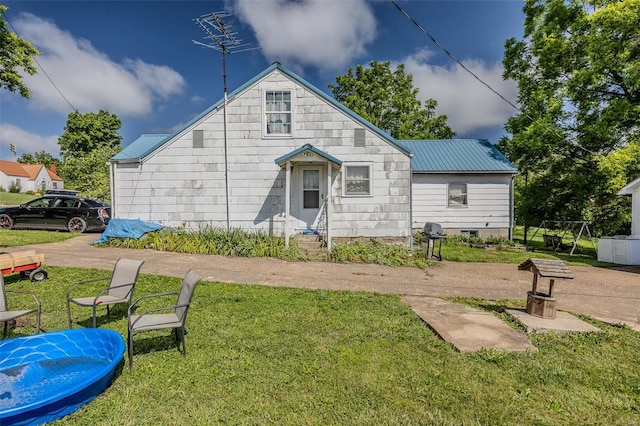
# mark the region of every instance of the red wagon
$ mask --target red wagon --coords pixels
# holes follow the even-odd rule
[[[32,282],[41,281],[47,278],[48,274],[46,271],[41,268],[44,258],[44,254],[37,254],[35,250],[29,250],[20,252],[0,254],[0,268],[2,275],[7,275],[13,273],[19,273],[24,277],[28,277]]]

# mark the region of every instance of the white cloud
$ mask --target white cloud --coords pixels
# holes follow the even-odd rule
[[[265,57],[272,61],[279,61],[290,68],[313,66],[325,71],[339,70],[351,64],[352,61],[366,53],[366,46],[376,38],[376,21],[371,7],[363,0],[326,0],[272,1],[238,0],[234,4],[236,16],[252,27]]]
[[[142,117],[151,114],[155,101],[183,93],[186,84],[181,75],[171,68],[146,63],[139,59],[127,59],[121,65],[103,53],[95,49],[89,41],[75,38],[72,34],[59,28],[54,23],[31,14],[24,13],[13,23],[21,37],[30,41],[40,50],[41,54],[37,59],[46,73],[73,106],[83,113],[105,109],[121,117]],[[42,110],[54,111],[67,115],[71,110],[71,106],[67,103],[41,69],[37,75],[24,77],[25,84],[30,88],[31,98],[30,106]]]
[[[437,114],[447,114],[449,126],[459,135],[463,134],[475,137],[483,137],[482,132],[490,128],[502,127],[507,118],[515,114],[516,110],[488,88],[458,65],[453,63],[447,66],[432,65],[428,61],[432,55],[425,49],[400,61],[405,64],[407,72],[413,75],[414,86],[420,89],[418,97],[423,101],[429,98],[438,100]],[[515,105],[518,91],[517,86],[514,81],[502,81],[503,68],[501,63],[487,63],[481,60],[469,59],[461,62],[482,80]]]
[[[13,159],[13,154],[10,150],[10,144],[16,145],[18,157],[25,153],[35,154],[37,152],[44,151],[50,154],[54,157],[59,157],[58,135],[50,136],[43,136],[29,132],[17,126],[9,124],[0,124],[0,159],[9,160]]]

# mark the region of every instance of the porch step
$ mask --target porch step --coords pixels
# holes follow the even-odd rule
[[[326,246],[323,235],[311,235],[297,234],[293,237],[296,242],[298,247],[302,253],[308,256],[312,259],[322,260],[326,260],[327,256],[327,251]]]

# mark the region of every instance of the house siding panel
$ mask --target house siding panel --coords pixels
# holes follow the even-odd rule
[[[457,233],[462,229],[478,229],[482,236],[509,236],[510,217],[510,194],[511,176],[502,174],[463,175],[459,174],[413,174],[413,229],[422,229],[425,222],[437,222],[449,233]],[[468,204],[466,207],[452,208],[448,207],[447,183],[458,182],[467,183]]]

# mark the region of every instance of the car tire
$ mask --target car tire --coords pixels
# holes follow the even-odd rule
[[[87,227],[87,223],[85,219],[81,217],[73,217],[68,221],[67,228],[71,233],[83,233],[86,231]]]
[[[38,268],[34,270],[29,274],[29,278],[31,282],[41,281],[45,280],[48,276],[48,273],[44,270]]]
[[[0,228],[5,229],[12,229],[14,224],[13,221],[9,215],[5,214],[0,214]]]

